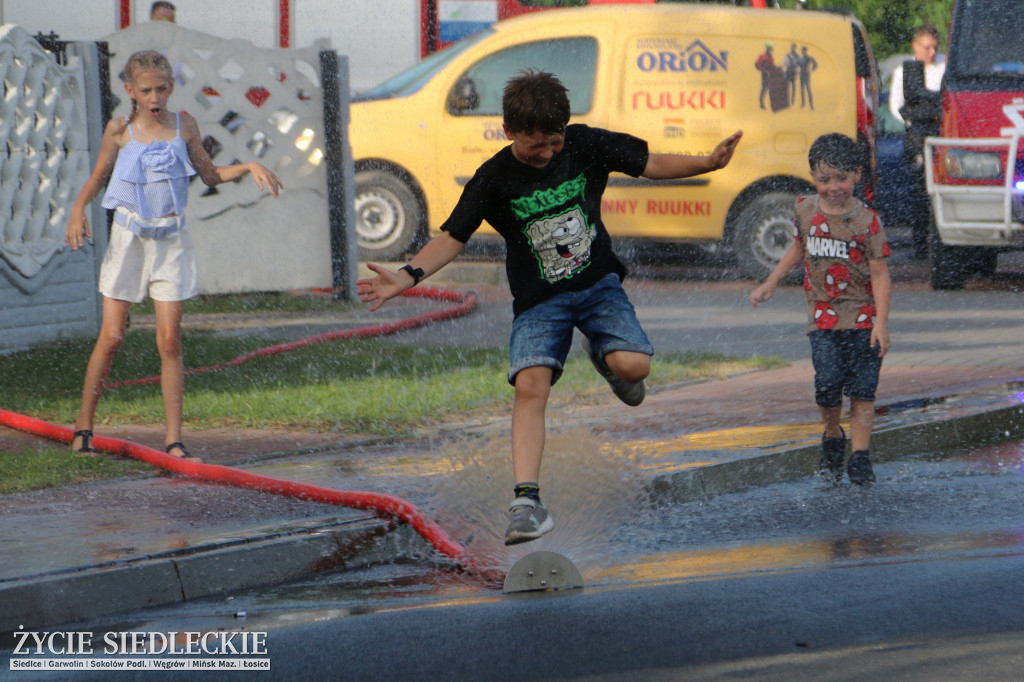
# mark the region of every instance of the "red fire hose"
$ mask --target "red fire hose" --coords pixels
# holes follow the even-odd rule
[[[238,366],[257,357],[267,357],[318,343],[351,339],[362,339],[388,335],[422,326],[438,321],[455,318],[469,313],[476,307],[477,301],[476,293],[472,291],[465,293],[434,289],[412,288],[404,292],[402,296],[415,296],[434,300],[453,301],[459,304],[450,308],[437,309],[406,318],[366,327],[329,332],[290,342],[262,348],[243,355],[226,363],[187,370],[186,374],[198,374]],[[161,380],[159,375],[108,384],[107,389],[124,386],[157,383]]]
[[[462,546],[449,538],[446,533],[411,503],[401,498],[385,494],[356,491],[342,491],[331,488],[270,477],[225,466],[185,460],[137,443],[109,437],[94,436],[93,447],[102,452],[131,457],[184,477],[210,482],[222,483],[263,492],[291,496],[301,499],[372,511],[394,517],[407,523],[440,552],[458,562],[466,550]],[[24,431],[53,440],[69,443],[73,440],[73,429],[59,426],[37,419],[0,409],[0,425]]]
[[[232,485],[262,492],[285,495],[307,500],[366,510],[393,517],[408,524],[437,550],[464,568],[469,568],[464,547],[450,538],[436,523],[426,517],[415,505],[399,497],[378,493],[340,490],[265,476],[225,466],[184,460],[137,443],[97,435],[93,440],[93,447],[99,451],[131,457],[187,478]],[[264,357],[325,341],[381,336],[466,314],[476,307],[476,295],[472,291],[466,294],[430,289],[410,289],[405,295],[460,302],[460,306],[432,311],[401,320],[368,327],[327,333],[254,351],[222,365],[193,369],[190,374],[239,365],[255,357]],[[31,417],[0,409],[0,425],[24,431],[57,441],[69,443],[73,440],[73,429],[59,426]],[[123,382],[118,385],[159,382],[156,377]]]

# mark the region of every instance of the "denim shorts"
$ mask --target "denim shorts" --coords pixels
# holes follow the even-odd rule
[[[812,361],[815,371],[815,398],[818,405],[825,408],[841,405],[843,394],[853,399],[874,402],[882,361],[877,348],[870,348],[871,330],[859,329],[816,330],[809,333]]]
[[[553,368],[552,385],[561,377],[572,342],[574,328],[579,328],[589,340],[593,352],[602,357],[609,352],[623,350],[653,355],[654,350],[640,324],[617,275],[613,273],[606,276],[584,291],[560,293],[522,312],[513,322],[510,340],[510,368],[507,381],[514,385],[516,373],[528,367],[543,366]]]

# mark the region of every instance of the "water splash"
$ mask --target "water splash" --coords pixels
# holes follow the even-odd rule
[[[609,540],[647,506],[642,472],[636,451],[621,444],[608,443],[583,429],[551,432],[547,439],[540,483],[543,498],[555,521],[555,529],[538,540],[510,547],[503,545],[513,487],[510,448],[507,438],[487,437],[452,444],[444,455],[451,473],[440,478],[433,499],[428,503],[434,517],[452,538],[466,546],[472,565],[484,571],[504,572],[523,556],[533,551],[546,550],[564,554],[579,568],[585,579],[608,561]]]

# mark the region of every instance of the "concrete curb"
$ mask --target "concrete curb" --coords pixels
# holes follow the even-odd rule
[[[808,445],[656,476],[647,487],[654,503],[680,503],[711,496],[735,492],[755,486],[792,481],[809,476],[817,469],[821,445],[817,442]],[[1012,405],[973,414],[943,417],[933,420],[882,429],[872,432],[872,458],[878,461],[892,461],[924,452],[940,456],[963,450],[965,442],[973,448],[979,448],[1016,438],[1024,437],[1024,405]]]
[[[29,628],[106,616],[134,609],[173,604],[264,585],[269,585],[336,569],[353,569],[428,554],[431,548],[409,527],[387,519],[365,518],[229,542],[224,542],[177,551],[0,582],[0,632],[11,632],[22,626]]]

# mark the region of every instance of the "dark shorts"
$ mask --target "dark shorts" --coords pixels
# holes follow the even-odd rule
[[[653,355],[654,350],[642,328],[617,274],[609,274],[584,291],[560,293],[524,311],[514,320],[510,340],[510,365],[508,380],[513,386],[516,374],[523,369],[536,366],[550,367],[553,371],[552,384],[561,376],[572,342],[574,328],[579,328],[589,340],[592,350],[601,358],[610,352],[621,350]]]
[[[878,349],[870,347],[871,330],[854,329],[850,330],[817,330],[809,333],[812,361],[815,371],[815,402],[822,407],[835,407],[841,405],[843,395],[859,400],[874,402],[882,360],[878,355]]]

